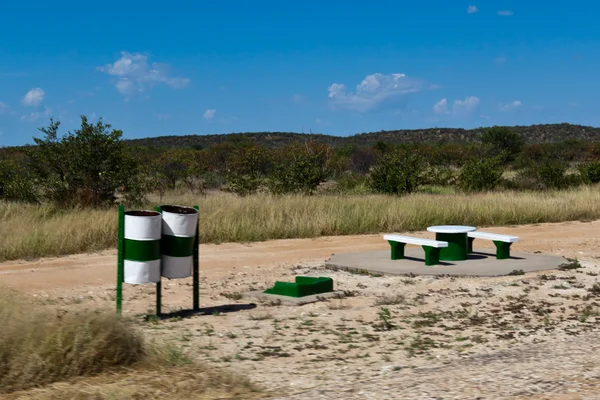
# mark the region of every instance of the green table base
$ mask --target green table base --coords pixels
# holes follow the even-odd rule
[[[448,242],[448,247],[444,248],[441,248],[439,260],[454,261],[466,260],[468,256],[468,253],[467,249],[468,245],[467,237],[467,233],[436,233],[436,240]]]

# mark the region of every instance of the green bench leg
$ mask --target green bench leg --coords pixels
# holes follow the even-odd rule
[[[428,266],[437,265],[440,261],[439,256],[440,258],[440,248],[430,247],[432,246],[424,246],[426,245],[422,246],[425,252],[425,264]]]
[[[467,248],[467,254],[473,253],[473,242],[475,238],[468,237]]]
[[[496,253],[496,258],[499,259],[506,259],[510,258],[510,247],[512,243],[503,242],[499,241],[493,241],[495,245],[497,250]]]
[[[403,243],[392,241],[388,241],[391,247],[391,260],[405,259],[404,251],[405,247],[405,243]]]

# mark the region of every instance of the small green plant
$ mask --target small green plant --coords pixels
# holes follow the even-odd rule
[[[220,295],[228,299],[233,300],[235,301],[240,300],[243,298],[243,294],[236,292],[234,293],[221,293]]]
[[[588,292],[594,295],[600,295],[600,283],[595,283],[591,288],[587,289]]]
[[[566,258],[568,262],[562,264],[558,266],[558,269],[562,271],[578,269],[583,268],[577,258],[574,259]]]
[[[377,328],[383,330],[391,330],[395,328],[395,326],[391,321],[391,313],[389,309],[382,306],[378,312],[378,317],[381,323],[377,325]]]

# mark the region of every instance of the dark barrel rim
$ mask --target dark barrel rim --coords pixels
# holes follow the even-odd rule
[[[145,217],[157,216],[161,214],[155,211],[143,210],[135,210],[133,211],[128,211],[124,214],[130,216]]]
[[[170,205],[159,206],[163,212],[165,212],[177,214],[184,214],[188,215],[195,214],[198,212],[196,209],[189,207],[178,206]]]

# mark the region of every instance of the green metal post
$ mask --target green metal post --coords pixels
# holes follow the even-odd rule
[[[473,253],[473,243],[475,238],[469,237],[467,237],[468,242],[467,247],[467,253],[469,254]]]
[[[425,252],[425,264],[428,266],[436,265],[439,264],[440,256],[440,248],[438,248],[422,245],[424,246],[422,246]]]
[[[495,245],[497,250],[496,253],[496,258],[499,259],[506,259],[510,258],[510,247],[512,243],[503,242],[499,241],[493,241]]]
[[[117,315],[120,316],[122,311],[122,288],[124,280],[124,222],[125,218],[124,214],[125,210],[123,205],[118,205],[118,251],[117,274],[116,303],[116,307]]]
[[[405,243],[398,242],[389,240],[391,241],[388,241],[391,247],[391,260],[405,259],[404,255]]]
[[[162,303],[161,305],[162,299],[162,287],[161,283],[162,279],[158,279],[160,280],[156,283],[156,314],[159,318],[160,317],[162,313]],[[162,214],[162,210],[160,206],[158,206],[154,209],[158,212]]]
[[[200,221],[199,206],[192,207],[198,211],[198,221],[197,226],[194,243],[193,258],[193,308],[196,312],[200,307],[199,296],[200,296],[199,291],[199,235]]]

